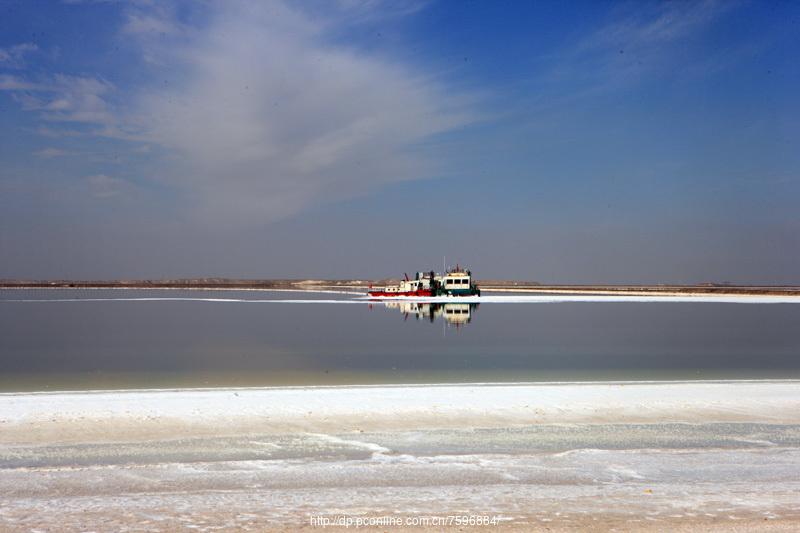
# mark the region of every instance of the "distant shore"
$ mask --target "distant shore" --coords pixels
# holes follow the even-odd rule
[[[399,281],[394,279],[371,280],[339,279],[318,280],[312,279],[254,279],[198,278],[193,279],[129,280],[0,280],[0,289],[169,289],[192,290],[285,290],[308,291],[341,290],[366,290],[372,286],[385,286]],[[477,280],[482,292],[504,292],[554,294],[652,295],[776,295],[800,296],[800,286],[751,286],[720,284],[674,285],[549,285],[528,281],[500,280]]]

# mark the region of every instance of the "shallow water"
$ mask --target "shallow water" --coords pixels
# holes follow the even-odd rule
[[[487,300],[478,306],[423,306],[413,303],[369,303],[352,294],[244,291],[50,290],[0,290],[0,391],[284,385],[534,381],[800,378],[800,304],[531,301],[513,303]]]

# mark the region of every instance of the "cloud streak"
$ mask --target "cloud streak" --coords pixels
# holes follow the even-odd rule
[[[189,30],[170,20],[156,20],[154,15],[132,14],[124,31],[140,38],[145,55],[158,58],[168,71],[179,73],[175,83],[157,84],[139,95],[136,115],[128,119],[144,137],[179,156],[171,171],[172,184],[189,192],[199,210],[215,219],[266,221],[295,214],[312,204],[360,195],[391,182],[427,177],[432,170],[410,152],[414,144],[469,122],[465,98],[451,93],[440,83],[409,67],[327,42],[326,24],[312,21],[307,15],[277,3],[268,5],[218,4],[209,26],[202,31]],[[163,45],[155,44],[154,33],[170,35]]]
[[[227,2],[211,4],[191,25],[167,4],[129,6],[119,39],[136,49],[151,80],[134,87],[117,87],[102,76],[53,74],[40,78],[0,74],[0,90],[10,91],[20,106],[50,125],[63,124],[62,128],[40,127],[45,137],[62,137],[63,126],[80,128],[78,134],[147,143],[159,148],[159,155],[150,154],[150,179],[175,190],[184,211],[208,223],[260,224],[291,216],[315,205],[364,195],[393,182],[428,178],[437,173],[435,161],[421,158],[414,148],[432,137],[474,121],[469,98],[417,67],[336,43],[332,38],[349,24],[366,24],[378,6],[371,3],[329,5],[315,13],[282,3]],[[410,14],[420,7],[416,2],[404,8]]]
[[[48,159],[70,155],[71,155],[71,152],[61,149],[52,147],[48,147],[34,152],[34,155],[41,158]]]
[[[85,177],[85,181],[92,195],[96,198],[106,198],[119,195],[131,188],[129,183],[122,179],[104,174],[98,174]]]
[[[558,64],[549,74],[547,81],[557,84],[568,84],[576,88],[575,96],[593,96],[600,92],[622,89],[657,75],[665,73],[682,76],[696,64],[701,63],[706,72],[716,68],[711,62],[730,63],[731,58],[704,58],[692,53],[697,37],[727,12],[735,8],[738,3],[707,0],[698,2],[687,2],[636,4],[618,8],[611,20],[561,52]]]
[[[38,46],[32,43],[23,43],[9,47],[0,48],[0,66],[7,68],[23,68],[25,63],[24,58],[25,55],[32,52],[38,51]]]
[[[115,90],[112,84],[100,78],[57,74],[33,81],[22,76],[0,75],[0,90],[10,91],[23,110],[39,112],[41,120],[52,122],[64,122],[111,126],[120,122],[114,110],[107,100],[108,95]]]

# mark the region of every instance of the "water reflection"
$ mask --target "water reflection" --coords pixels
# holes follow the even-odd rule
[[[371,302],[348,295],[246,291],[51,291],[0,291],[0,391],[92,388],[254,386],[280,385],[524,381],[793,378],[800,376],[800,305],[745,305],[714,303],[499,303],[485,300],[479,306],[456,299],[433,303],[407,301]],[[443,334],[457,328],[458,334]]]
[[[473,314],[477,309],[480,304],[474,303],[432,303],[408,301],[400,301],[394,302],[389,301],[383,302],[386,308],[395,309],[403,313],[405,321],[412,315],[416,320],[427,320],[432,323],[438,318],[441,318],[448,324],[458,328],[471,322]]]

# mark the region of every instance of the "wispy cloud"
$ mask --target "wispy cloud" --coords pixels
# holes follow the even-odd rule
[[[708,68],[712,68],[707,57],[686,57],[686,51],[692,49],[693,40],[727,12],[735,8],[738,3],[708,0],[697,2],[661,2],[650,4],[636,2],[618,7],[610,21],[561,52],[557,67],[550,72],[549,81],[559,83],[567,81],[577,88],[578,94],[594,94],[598,91],[623,88],[655,74],[669,72],[683,72],[695,62],[701,62]]]
[[[181,31],[181,27],[177,23],[163,15],[163,10],[161,15],[155,15],[141,11],[136,11],[128,14],[126,23],[123,28],[123,33],[148,35],[155,34],[173,34]]]
[[[38,91],[43,89],[45,87],[21,77],[8,74],[0,74],[0,90],[7,91]]]
[[[80,137],[86,135],[85,133],[74,129],[62,128],[54,128],[46,126],[40,126],[32,130],[35,133],[43,137],[53,138]]]
[[[361,25],[371,13],[382,10],[378,2],[348,2],[328,5],[313,15],[281,2],[227,2],[210,4],[201,24],[189,24],[168,4],[127,6],[127,20],[120,29],[120,38],[137,47],[154,82],[120,89],[101,76],[55,74],[38,78],[0,76],[0,90],[10,91],[23,109],[38,113],[42,121],[86,126],[89,134],[148,143],[165,155],[157,180],[167,180],[192,211],[215,221],[262,223],[297,213],[312,205],[362,195],[391,182],[427,178],[435,172],[430,162],[414,154],[413,145],[474,120],[468,98],[416,66],[336,44],[330,36],[357,19]],[[407,2],[390,10],[395,17],[419,10],[421,2]],[[72,129],[42,128],[44,137],[67,136]]]
[[[341,17],[346,17],[350,23],[358,23],[371,22],[377,20],[384,20],[390,18],[403,17],[414,14],[420,11],[430,4],[430,0],[340,0],[331,4]]]
[[[70,155],[71,155],[71,152],[57,148],[52,147],[48,147],[34,152],[34,155],[41,158],[48,159]]]
[[[736,3],[713,0],[706,0],[695,2],[662,2],[651,5],[649,9],[643,9],[644,5],[637,3],[633,4],[637,9],[632,12],[624,14],[601,28],[579,44],[579,48],[611,47],[613,49],[623,49],[627,47],[645,46],[672,41],[684,37],[691,32],[714,20],[724,12],[732,8]]]
[[[173,184],[191,194],[198,207],[208,215],[229,220],[266,221],[296,213],[311,204],[355,196],[394,181],[423,178],[431,172],[408,150],[414,143],[466,123],[471,118],[464,109],[465,99],[415,68],[372,56],[326,42],[326,24],[315,22],[304,14],[277,2],[268,5],[217,4],[210,25],[202,31],[183,32],[161,48],[149,33],[178,26],[170,21],[141,23],[141,14],[125,27],[127,32],[136,31],[147,50],[169,65],[179,81],[154,86],[140,93],[129,124],[136,124],[142,136],[180,156],[172,171]]]
[[[31,43],[23,43],[9,47],[0,48],[0,66],[6,68],[23,68],[25,64],[24,57],[27,54],[38,50],[38,45]]]
[[[131,188],[131,184],[125,180],[104,174],[88,175],[85,180],[93,196],[97,198],[106,198],[119,195]]]
[[[105,97],[114,89],[110,83],[100,78],[56,74],[44,78],[32,80],[17,76],[0,75],[0,90],[12,92],[14,98],[24,110],[38,112],[44,121],[81,123],[110,126],[118,123],[118,119]]]
[[[59,122],[71,122],[108,125],[116,122],[116,118],[111,107],[105,99],[106,95],[113,90],[113,86],[107,81],[97,78],[57,74],[50,79],[39,83],[36,90],[42,95],[25,94],[19,97],[25,109],[39,111],[44,120]]]

